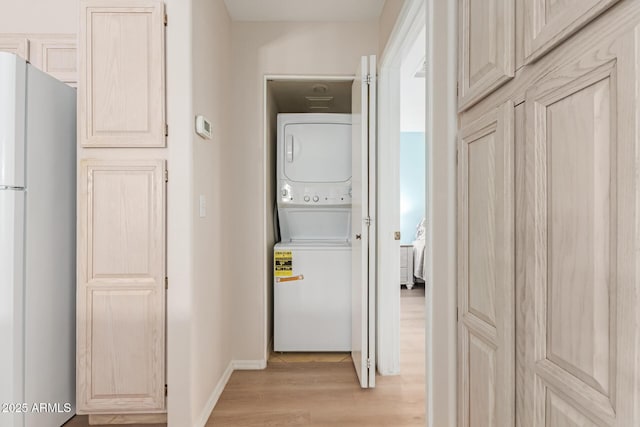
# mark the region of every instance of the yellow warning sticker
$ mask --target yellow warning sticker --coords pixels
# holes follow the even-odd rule
[[[274,273],[275,277],[287,277],[292,276],[293,272],[292,251],[274,251]]]

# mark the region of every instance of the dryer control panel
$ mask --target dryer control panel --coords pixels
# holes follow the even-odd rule
[[[291,207],[296,206],[304,206],[308,207],[317,206],[350,206],[352,201],[351,187],[350,182],[337,184],[317,184],[312,185],[292,183],[281,179],[279,187],[278,205]]]

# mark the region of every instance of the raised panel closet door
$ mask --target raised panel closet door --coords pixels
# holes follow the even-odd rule
[[[21,57],[26,60],[29,60],[29,41],[26,37],[10,36],[0,36],[0,51],[6,52],[13,53]]]
[[[514,77],[515,59],[515,0],[460,0],[459,7],[459,60],[458,97],[459,111],[465,110],[509,80]]]
[[[588,23],[619,0],[524,0],[525,11],[524,32],[524,46],[525,64],[533,62]]]
[[[640,425],[640,316],[640,285],[638,281],[638,148],[640,124],[640,103],[638,95],[640,47],[640,26],[619,39],[602,43],[572,63],[546,76],[528,91],[526,97],[526,191],[528,208],[526,239],[526,287],[530,304],[526,317],[525,388],[526,412],[523,418],[525,427],[576,426],[628,427]]]
[[[85,147],[165,147],[164,22],[164,6],[162,0],[82,0],[79,39],[80,66],[79,91],[79,141]]]
[[[459,360],[458,364],[459,390],[458,406],[460,427],[494,427],[515,426],[515,372],[514,261],[514,105],[509,102],[500,108],[491,112],[461,130],[459,141],[459,203],[458,234],[459,238],[458,275],[458,332]]]
[[[164,409],[164,357],[165,303],[165,203],[164,160],[119,161],[115,160],[82,160],[81,165],[78,248],[78,373],[77,402],[80,413],[95,413],[158,412]]]

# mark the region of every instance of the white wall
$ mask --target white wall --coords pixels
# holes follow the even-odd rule
[[[5,33],[76,33],[78,25],[79,7],[79,0],[0,0],[0,32]]]
[[[382,57],[385,47],[395,25],[405,0],[386,0],[379,19],[379,32],[378,55]]]
[[[226,211],[224,240],[229,242],[228,252],[233,255],[228,264],[233,278],[229,285],[233,290],[233,315],[234,359],[256,361],[266,360],[267,341],[266,282],[271,263],[266,245],[266,227],[272,227],[267,221],[266,202],[263,97],[264,74],[331,75],[354,75],[360,55],[375,54],[378,49],[378,22],[362,23],[254,23],[234,22],[232,26],[232,85],[233,97],[231,121],[233,132],[225,178],[233,188],[226,201],[233,208]]]
[[[228,285],[232,280],[225,266],[230,256],[222,237],[224,227],[223,212],[229,205],[225,199],[224,190],[228,183],[223,172],[223,166],[230,146],[229,107],[230,97],[231,23],[223,0],[192,0],[192,31],[193,115],[202,114],[212,121],[213,131],[213,140],[205,140],[193,133],[194,118],[191,116],[192,170],[193,184],[190,203],[193,227],[192,256],[193,267],[191,337],[191,412],[194,425],[204,425],[220,390],[216,390],[217,385],[223,386],[231,363],[231,289]],[[206,217],[199,217],[199,199],[202,194],[206,200]]]
[[[193,321],[193,264],[192,260],[193,222],[193,177],[191,173],[193,159],[192,150],[192,118],[193,98],[192,93],[191,0],[166,0],[166,9],[171,21],[166,33],[167,93],[167,118],[169,127],[168,148],[168,167],[170,178],[168,183],[167,206],[167,263],[169,282],[167,294],[167,343],[168,423],[169,427],[191,426],[193,418],[191,404],[193,394],[191,385],[192,341],[191,325]]]
[[[417,78],[414,76],[416,72],[422,65],[425,58],[426,49],[426,27],[418,36],[402,61],[400,73],[401,77],[401,103],[400,128],[401,132],[425,132],[426,99],[425,92],[425,78]]]

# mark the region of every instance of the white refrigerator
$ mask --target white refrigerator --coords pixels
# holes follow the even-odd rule
[[[0,427],[54,427],[62,425],[75,414],[75,296],[76,162],[76,91],[39,70],[12,54],[0,52]]]

